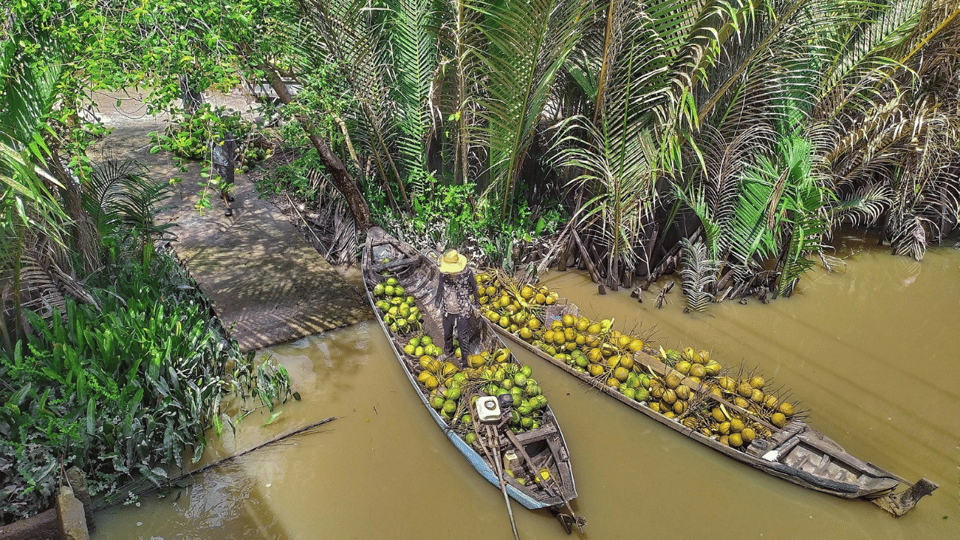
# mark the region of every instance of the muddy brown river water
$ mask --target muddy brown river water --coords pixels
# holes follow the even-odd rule
[[[957,342],[960,325],[960,250],[941,248],[930,251],[922,264],[877,250],[855,238],[839,238],[837,255],[847,260],[841,272],[812,271],[793,297],[766,304],[725,302],[702,314],[683,314],[683,297],[675,286],[662,310],[651,303],[659,285],[654,285],[640,305],[624,291],[598,296],[596,286],[578,272],[551,273],[543,281],[595,318],[615,318],[615,329],[633,330],[668,348],[707,348],[720,363],[755,369],[810,411],[807,422],[832,437],[853,454],[913,481],[925,475],[941,487],[904,517],[895,519],[868,502],[846,500],[803,489],[734,461],[652,421],[523,351],[517,353],[532,369],[559,418],[570,448],[579,495],[574,508],[588,519],[586,533],[572,535],[596,540],[653,538],[774,539],[960,539],[960,355]],[[373,321],[265,350],[288,368],[304,400],[283,406],[281,416],[266,426],[271,414],[257,412],[240,422],[236,436],[226,433],[203,460],[211,461],[332,415],[339,419],[315,431],[240,458],[201,476],[188,486],[96,514],[95,539],[508,539],[513,537],[501,492],[476,474],[435,426],[412,391],[378,326]],[[566,538],[548,513],[528,511],[512,503],[521,540]]]

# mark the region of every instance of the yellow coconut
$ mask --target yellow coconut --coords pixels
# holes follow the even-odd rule
[[[788,418],[795,414],[795,409],[793,405],[789,402],[784,402],[779,405],[778,411]]]

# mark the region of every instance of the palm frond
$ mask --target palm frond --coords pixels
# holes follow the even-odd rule
[[[834,32],[822,37],[827,51],[823,58],[822,77],[818,94],[818,118],[831,118],[864,97],[869,98],[876,81],[884,79],[888,68],[895,68],[901,64],[883,53],[897,47],[910,38],[930,0],[905,0],[883,4],[854,2],[843,6],[837,11],[838,23],[832,27]]]
[[[86,190],[86,207],[89,214],[95,219],[102,234],[106,234],[109,229],[122,226],[136,237],[142,238],[163,235],[173,224],[157,225],[154,221],[154,216],[162,210],[162,205],[168,198],[172,188],[168,183],[156,182],[143,176],[144,169],[134,161],[117,162],[109,161],[95,166]]]
[[[61,58],[61,45],[57,43],[45,32],[38,32],[28,36],[5,35],[5,43],[18,45],[0,48],[0,73],[4,74],[3,84],[0,84],[0,127],[0,143],[22,150],[28,150],[35,160],[42,160],[49,153],[41,135],[50,129],[44,117],[53,107],[58,95],[58,83],[63,75],[63,62]],[[21,46],[23,42],[30,43],[30,47]]]
[[[487,74],[484,80],[483,118],[486,122],[490,164],[489,168],[490,182],[484,196],[495,194],[501,205],[500,214],[504,218],[512,211],[513,193],[537,127],[549,99],[555,77],[576,43],[583,26],[586,4],[584,0],[531,0],[527,2],[500,2],[488,0],[474,0],[469,7],[482,14],[482,31],[488,42],[487,49],[475,51]]]
[[[811,166],[812,144],[804,138],[796,136],[782,139],[780,147],[785,185],[778,196],[777,209],[771,208],[771,212],[778,212],[767,222],[774,224],[786,241],[780,240],[778,292],[787,296],[791,294],[801,275],[813,266],[813,262],[807,259],[807,255],[822,249],[822,240],[828,231],[827,213],[829,192],[824,189],[824,183]]]
[[[556,144],[560,149],[557,158],[558,165],[577,168],[582,173],[571,181],[572,185],[589,188],[590,198],[584,203],[576,217],[579,226],[590,231],[607,253],[608,276],[617,274],[614,268],[621,265],[632,270],[636,262],[635,248],[641,236],[643,219],[651,214],[656,172],[657,150],[650,133],[633,133],[631,137],[619,132],[612,133],[603,126],[595,126],[585,117],[575,117],[566,123]],[[608,119],[612,123],[617,123],[619,119]]]
[[[753,161],[753,156],[764,149],[772,146],[775,135],[768,123],[758,123],[738,132],[733,140],[727,141],[721,131],[711,126],[705,126],[700,135],[704,166],[700,185],[695,188],[703,191],[704,202],[709,209],[710,218],[720,229],[714,252],[715,257],[724,258],[729,246],[730,231],[737,211],[738,202],[740,195],[740,182],[743,177],[745,166]]]
[[[437,62],[436,14],[433,8],[434,2],[430,0],[392,0],[387,3],[390,13],[388,20],[392,56],[393,78],[391,97],[395,104],[397,117],[397,147],[401,172],[408,178],[420,178],[427,171],[426,156],[426,141],[432,118],[428,104],[431,94],[431,88]]]
[[[891,192],[887,186],[878,183],[865,185],[839,200],[830,209],[830,216],[833,224],[831,228],[842,223],[848,223],[854,227],[871,226],[877,224],[885,211],[889,208],[891,201]]]
[[[698,112],[702,120],[710,118],[717,107],[719,118],[710,122],[719,127],[729,123],[750,125],[749,118],[761,111],[768,111],[767,115],[785,115],[779,108],[792,106],[795,101],[809,101],[804,91],[804,82],[812,78],[812,67],[805,61],[815,26],[802,23],[807,0],[794,0],[787,2],[772,2],[769,9],[773,12],[772,16],[756,18],[749,4],[733,14],[727,15],[748,20],[750,24],[740,25],[736,19],[730,22],[736,30],[726,30],[738,38],[716,43],[723,55],[724,61],[712,63],[704,68],[705,90],[699,100]],[[769,117],[764,121],[773,123]]]
[[[56,273],[49,270],[47,266],[43,264],[42,258],[34,251],[28,251],[23,254],[23,262],[20,279],[20,295],[23,300],[22,309],[28,309],[38,314],[45,319],[57,312],[65,313],[66,298],[58,286],[58,281]]]
[[[411,209],[404,185],[404,178],[394,159],[393,152],[397,136],[387,68],[390,64],[383,34],[384,17],[379,8],[371,7],[366,0],[299,0],[316,34],[316,39],[301,46],[308,50],[319,43],[327,60],[335,63],[347,82],[360,108],[362,134],[358,138],[367,150],[376,167],[391,202],[398,207],[390,185],[396,184],[405,210]],[[306,59],[316,61],[315,57],[307,55]]]
[[[716,295],[712,292],[716,285],[717,274],[721,265],[716,259],[708,258],[706,245],[702,242],[692,243],[685,237],[682,241],[683,265],[681,272],[683,294],[687,300],[688,308],[693,311],[704,312]]]
[[[930,225],[929,221],[920,216],[908,211],[903,213],[891,229],[891,244],[895,254],[911,257],[922,262],[928,243],[925,225]]]
[[[813,266],[814,262],[806,258],[809,254],[823,249],[821,242],[827,231],[826,220],[818,213],[823,203],[820,192],[816,185],[794,192],[787,206],[792,216],[784,228],[788,230],[789,240],[782,248],[781,259],[782,263],[780,275],[778,279],[778,293],[789,297],[801,276]]]
[[[448,0],[440,3],[442,26],[440,32],[440,42],[442,59],[438,67],[440,74],[434,84],[439,98],[432,100],[434,106],[449,115],[448,119],[439,118],[439,122],[451,122],[454,127],[449,133],[452,161],[453,177],[463,184],[480,175],[480,159],[477,154],[477,132],[479,128],[477,97],[480,93],[480,73],[476,56],[472,51],[482,48],[480,26],[478,22],[479,12],[468,8],[462,0]],[[444,90],[448,84],[452,90]],[[443,75],[449,69],[450,75]]]
[[[705,243],[708,255],[712,258],[719,258],[721,238],[723,230],[717,222],[710,205],[706,199],[706,192],[692,185],[684,189],[679,185],[674,185],[675,195],[678,201],[682,203],[697,216],[704,233]]]
[[[773,196],[775,183],[779,175],[773,162],[765,156],[758,156],[756,163],[746,167],[740,187],[740,192],[734,217],[727,231],[729,238],[730,251],[736,264],[746,267],[757,259],[763,260],[777,253],[776,239],[772,231],[767,225],[769,217],[769,206]]]

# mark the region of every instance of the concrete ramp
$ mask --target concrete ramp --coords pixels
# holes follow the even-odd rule
[[[217,315],[244,352],[353,324],[372,317],[361,290],[350,284],[305,241],[300,233],[272,203],[260,198],[247,174],[237,173],[232,217],[225,217],[223,203],[215,193],[209,194],[214,206],[202,213],[195,208],[200,196],[200,165],[190,164],[187,172],[180,172],[170,156],[164,153],[150,154],[149,132],[164,127],[165,121],[143,116],[140,95],[98,95],[98,113],[115,132],[89,152],[94,160],[133,158],[144,165],[148,176],[159,182],[168,182],[175,177],[182,178],[169,202],[169,208],[158,216],[158,222],[175,224],[171,232],[177,236],[172,248],[205,295],[211,300]],[[239,110],[245,103],[241,97],[222,97]]]

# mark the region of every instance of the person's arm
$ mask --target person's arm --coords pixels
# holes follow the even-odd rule
[[[443,301],[443,297],[445,285],[445,280],[443,274],[440,274],[439,283],[437,289],[436,295],[434,300],[434,304],[436,308],[440,308]]]
[[[478,286],[475,274],[471,269],[468,277],[468,281],[472,292],[474,296],[474,301],[479,302],[480,295],[479,293]]]

